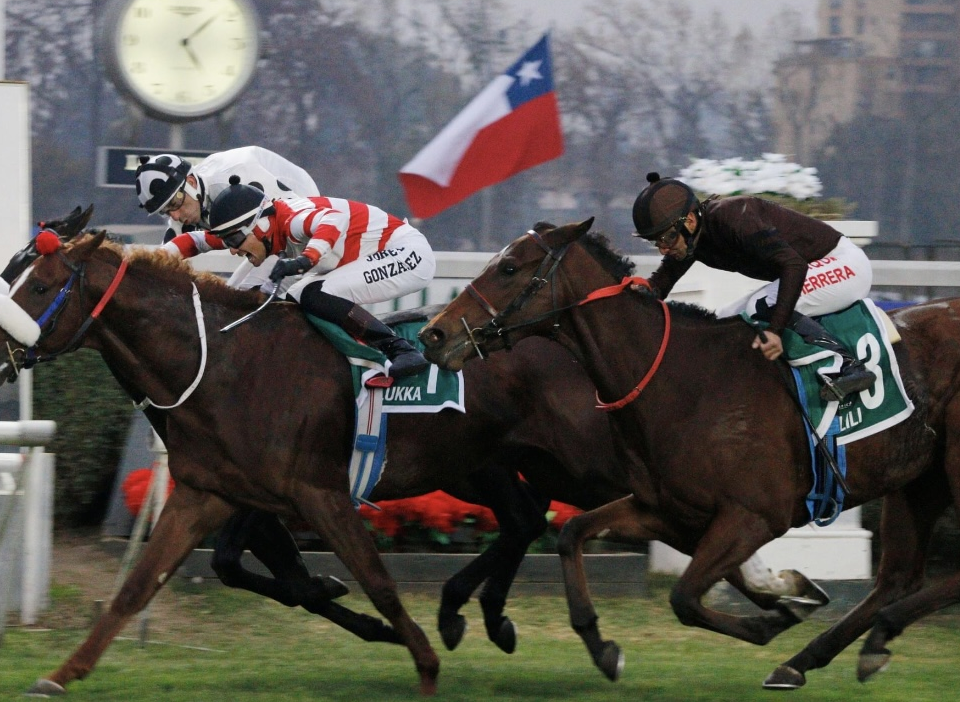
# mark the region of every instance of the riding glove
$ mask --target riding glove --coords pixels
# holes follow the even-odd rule
[[[274,283],[278,283],[284,278],[288,276],[302,273],[312,268],[313,264],[309,258],[303,254],[295,258],[289,259],[280,259],[275,265],[271,272],[269,277]]]

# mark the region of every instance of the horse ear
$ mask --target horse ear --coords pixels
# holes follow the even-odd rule
[[[571,243],[577,240],[589,231],[594,221],[593,217],[578,223],[570,223],[556,229],[554,234],[550,236],[557,236],[557,242],[562,245]]]
[[[69,249],[69,257],[74,260],[81,261],[87,260],[93,253],[105,240],[107,232],[104,229],[99,231],[90,233],[86,236],[76,240]]]

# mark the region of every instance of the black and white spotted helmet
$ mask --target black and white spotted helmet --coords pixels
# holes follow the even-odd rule
[[[149,214],[156,214],[162,210],[184,185],[187,176],[191,169],[191,164],[175,155],[169,154],[162,154],[154,157],[140,156],[140,165],[137,169],[135,185],[140,204]]]

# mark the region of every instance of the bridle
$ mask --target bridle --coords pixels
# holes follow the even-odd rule
[[[534,229],[526,233],[546,254],[529,282],[500,312],[476,289],[472,281],[464,289],[492,319],[481,327],[471,329],[464,316],[460,320],[466,331],[469,340],[480,359],[485,358],[480,345],[491,339],[500,338],[508,351],[511,347],[509,333],[539,323],[547,319],[556,318],[550,335],[554,340],[559,334],[559,314],[594,301],[614,296],[635,285],[650,288],[649,281],[640,277],[624,277],[620,283],[595,290],[579,301],[563,306],[557,305],[557,290],[553,280],[561,262],[569,249],[570,243],[552,249]],[[658,300],[664,313],[665,321],[664,333],[658,353],[651,367],[643,378],[626,396],[616,402],[606,403],[597,396],[597,408],[607,412],[620,409],[636,399],[652,378],[660,366],[669,340],[671,321],[668,305],[662,300]],[[530,319],[508,326],[506,322],[549,282],[553,300],[551,310]]]
[[[57,323],[70,298],[70,293],[76,289],[82,303],[86,273],[86,263],[73,264],[58,250],[56,254],[72,274],[49,305],[36,321],[41,330],[40,335],[35,344],[28,349],[12,348],[9,341],[6,344],[7,355],[11,362],[15,379],[23,369],[30,369],[38,363],[51,361],[78,348],[92,323],[96,320],[117,289],[127,270],[127,260],[122,258],[117,272],[101,299],[93,310],[68,341],[60,350],[43,355],[38,354],[38,345],[55,331]],[[28,276],[33,266],[29,267],[23,275]]]
[[[128,268],[128,259],[121,257],[117,272],[98,303],[70,339],[60,350],[39,356],[37,346],[54,331],[60,316],[66,307],[71,292],[78,289],[81,303],[86,277],[86,261],[74,265],[58,250],[55,255],[59,256],[61,261],[72,272],[70,277],[37,321],[41,333],[34,345],[27,349],[11,347],[10,342],[6,342],[7,354],[13,367],[13,380],[19,375],[20,370],[32,368],[36,363],[51,361],[78,348],[90,327],[113,297]],[[207,348],[205,327],[197,286],[193,284],[193,301],[199,332],[201,348],[201,359],[198,374],[176,402],[167,406],[155,405],[148,396],[134,406],[140,410],[152,405],[160,409],[173,409],[187,400],[199,384],[204,374],[207,358]],[[29,276],[30,268],[22,275]]]

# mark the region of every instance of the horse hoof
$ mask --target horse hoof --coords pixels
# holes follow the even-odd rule
[[[625,664],[624,654],[618,645],[612,641],[608,641],[604,645],[602,650],[595,660],[596,665],[610,681],[615,682],[619,679]]]
[[[328,600],[334,600],[344,596],[350,593],[350,589],[339,578],[329,575],[324,576],[317,576]]]
[[[862,683],[866,681],[875,674],[886,670],[889,665],[892,653],[888,650],[884,649],[880,652],[874,653],[861,653],[858,660],[857,673],[857,680]]]
[[[796,585],[797,591],[795,595],[780,597],[781,606],[788,610],[798,621],[804,621],[817,609],[830,603],[830,597],[822,588],[797,571],[780,571],[780,577],[785,579],[789,578],[793,580]]]
[[[46,698],[52,696],[60,696],[67,693],[64,687],[52,681],[44,679],[38,679],[25,694],[25,696]]]
[[[509,619],[504,617],[501,622],[499,629],[495,636],[490,637],[497,647],[506,653],[511,654],[515,651],[517,639],[517,630],[515,624]]]
[[[467,629],[467,622],[464,616],[456,614],[451,617],[443,617],[440,622],[438,628],[442,640],[447,650],[452,651],[460,644]]]
[[[782,665],[769,675],[763,684],[763,689],[780,690],[788,690],[797,689],[805,685],[805,676],[800,672],[788,666]]]

